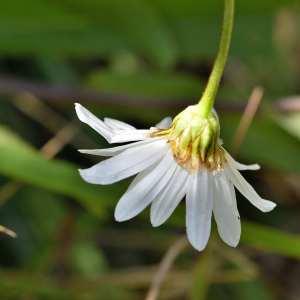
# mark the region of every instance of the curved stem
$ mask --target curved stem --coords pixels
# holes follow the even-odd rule
[[[199,105],[200,113],[203,117],[207,117],[210,113],[213,107],[218,90],[227,60],[230,46],[233,27],[234,21],[234,10],[235,0],[225,0],[224,17],[223,22],[223,26],[220,43],[218,54],[214,63],[213,69],[209,78],[208,83],[202,97],[201,98],[198,105]]]

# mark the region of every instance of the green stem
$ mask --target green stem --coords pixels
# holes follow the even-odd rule
[[[225,2],[223,26],[220,43],[218,54],[214,63],[213,69],[208,81],[206,88],[199,102],[199,107],[200,113],[203,117],[207,117],[210,113],[213,107],[218,90],[220,83],[224,70],[228,56],[231,40],[234,21],[234,12],[235,0],[224,0]]]

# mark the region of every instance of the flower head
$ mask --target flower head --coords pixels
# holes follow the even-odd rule
[[[125,221],[134,217],[151,204],[150,218],[153,226],[160,226],[168,219],[183,198],[186,202],[186,223],[188,239],[193,246],[200,251],[204,249],[210,236],[212,215],[214,215],[220,237],[229,245],[235,247],[240,240],[241,228],[234,187],[238,189],[251,203],[263,212],[269,212],[277,205],[269,200],[262,199],[242,176],[239,170],[259,170],[259,165],[246,166],[235,161],[222,146],[219,138],[220,128],[216,113],[212,112],[208,117],[201,117],[197,112],[198,106],[190,106],[176,117],[173,122],[168,117],[154,127],[147,130],[139,130],[123,122],[111,119],[100,120],[79,104],[76,104],[76,112],[81,121],[89,125],[99,133],[110,143],[135,142],[124,145],[106,149],[86,150],[79,150],[83,153],[111,157],[87,169],[80,170],[80,174],[85,181],[94,184],[110,184],[137,174],[127,190],[118,203],[115,212],[115,220],[120,221]]]

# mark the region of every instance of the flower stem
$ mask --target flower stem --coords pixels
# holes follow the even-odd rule
[[[219,48],[218,54],[214,63],[213,69],[209,78],[208,83],[202,97],[199,102],[199,109],[200,113],[203,117],[207,117],[210,113],[213,107],[218,90],[220,83],[224,70],[226,63],[231,42],[232,33],[234,21],[234,12],[235,0],[224,0],[225,2],[223,26]]]

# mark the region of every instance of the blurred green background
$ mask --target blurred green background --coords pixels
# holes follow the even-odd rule
[[[221,0],[27,0],[2,1],[0,8],[0,223],[19,234],[16,239],[0,234],[0,300],[85,300],[144,299],[162,258],[175,241],[183,235],[185,230],[185,209],[183,204],[165,225],[156,229],[151,228],[147,211],[130,222],[118,224],[113,220],[113,208],[129,181],[106,187],[86,185],[78,176],[77,168],[91,165],[97,160],[77,153],[78,148],[106,147],[104,140],[79,122],[74,113],[73,102],[80,102],[101,117],[107,116],[128,122],[140,128],[148,128],[167,115],[174,116],[187,105],[195,103],[200,96],[212,66],[218,44],[223,4]],[[300,87],[300,2],[290,0],[237,0],[237,13],[231,53],[218,98],[217,109],[220,116],[225,147],[229,150],[235,149],[236,158],[244,162],[258,162],[263,166],[262,171],[244,174],[261,195],[278,203],[278,207],[270,214],[260,213],[238,194],[238,203],[243,222],[242,244],[235,250],[221,243],[217,237],[211,239],[208,249],[199,254],[189,246],[183,249],[162,284],[159,299],[245,299],[270,300],[274,299],[295,300],[300,299]],[[234,138],[245,106],[252,91],[260,85],[265,92],[259,111],[249,129],[243,137],[241,147],[234,147]]]

